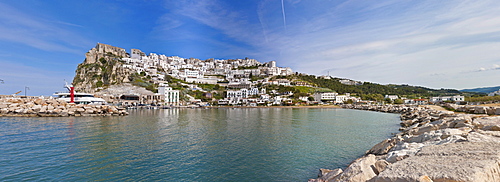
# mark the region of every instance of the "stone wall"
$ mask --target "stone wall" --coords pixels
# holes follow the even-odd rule
[[[412,181],[427,182],[477,182],[500,181],[500,133],[500,116],[494,116],[467,114],[459,114],[449,111],[437,111],[426,107],[406,106],[402,105],[394,106],[390,105],[380,106],[358,105],[344,105],[345,108],[401,113],[401,132],[392,137],[379,143],[366,152],[365,156],[354,161],[344,170],[339,169],[331,170],[321,169],[319,178],[308,180],[312,182],[337,181],[346,181],[359,182],[363,181],[380,182]]]
[[[38,117],[55,117],[78,116],[117,116],[128,115],[128,112],[123,108],[119,108],[115,106],[101,105],[90,105],[67,103],[66,102],[54,99],[45,99],[39,98],[35,99],[13,98],[5,98],[0,100],[0,116],[15,116]]]
[[[95,48],[90,49],[85,55],[86,57],[84,64],[91,64],[96,63],[99,59],[99,58],[103,57],[107,54],[111,54],[115,55],[119,57],[128,57],[127,53],[126,53],[125,49],[109,45],[100,43],[98,43]]]

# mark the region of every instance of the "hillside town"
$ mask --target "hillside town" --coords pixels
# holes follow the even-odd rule
[[[129,54],[125,49],[105,44],[98,43],[96,47],[91,49],[86,55],[86,61],[82,64],[100,64],[104,58],[111,55],[119,58],[121,69],[130,71],[134,74],[147,78],[152,85],[156,86],[156,93],[139,87],[143,91],[130,91],[136,86],[111,89],[114,86],[100,87],[95,89],[96,96],[104,98],[107,102],[116,105],[131,107],[136,106],[206,106],[217,105],[222,106],[226,105],[233,106],[276,106],[336,104],[366,102],[376,102],[363,100],[355,93],[338,93],[332,90],[322,91],[313,84],[306,81],[285,79],[286,76],[297,74],[288,67],[278,67],[276,60],[263,63],[256,60],[247,58],[241,59],[211,59],[203,60],[192,58],[182,58],[178,56],[169,56],[153,53],[147,54],[138,49],[131,49]],[[464,96],[457,95],[453,96],[411,99],[394,95],[386,95],[381,102],[420,105],[439,102],[464,102]],[[301,87],[319,90],[311,93],[297,95],[292,89],[275,89],[279,87]],[[362,85],[363,82],[346,79],[337,79],[343,85]],[[215,85],[219,90],[209,89],[204,89],[202,85]],[[328,75],[315,76],[322,79],[335,79]],[[200,93],[202,98],[192,94],[193,92]],[[187,90],[190,92],[182,92],[182,88]],[[171,85],[176,84],[176,89]],[[221,96],[216,97],[217,93]]]

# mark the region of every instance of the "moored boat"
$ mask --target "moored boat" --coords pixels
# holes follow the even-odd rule
[[[62,100],[68,103],[72,102],[72,101],[76,104],[81,104],[100,105],[107,105],[107,103],[104,99],[100,98],[94,97],[94,95],[89,93],[78,93],[73,91],[73,95],[71,92],[72,92],[72,86],[67,84],[64,87],[68,89],[68,92],[55,92],[57,93],[53,94],[57,96],[59,100]]]

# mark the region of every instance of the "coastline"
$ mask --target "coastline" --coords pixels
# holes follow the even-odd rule
[[[379,182],[412,181],[426,182],[439,181],[447,182],[464,181],[500,181],[500,142],[500,116],[491,116],[483,114],[471,114],[457,113],[434,107],[425,107],[394,105],[373,106],[369,105],[343,105],[343,108],[384,112],[399,113],[401,120],[400,132],[390,138],[380,142],[367,151],[364,156],[354,160],[346,169],[319,169],[318,179],[310,179],[309,182],[328,182],[347,181],[358,182],[362,181]]]

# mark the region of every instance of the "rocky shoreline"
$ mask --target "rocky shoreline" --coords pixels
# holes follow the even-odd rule
[[[53,117],[84,116],[121,116],[130,114],[124,108],[120,108],[115,106],[103,105],[87,105],[81,104],[67,103],[63,101],[51,98],[2,98],[0,101],[0,116],[33,117]]]
[[[396,113],[400,113],[401,123],[400,133],[375,145],[362,157],[355,160],[345,169],[321,169],[317,179],[312,179],[308,182],[335,182],[339,181],[358,182],[366,181],[373,182],[395,182],[400,181],[437,182],[483,182],[500,181],[500,116],[491,116],[484,114],[469,114],[455,113],[451,111],[439,111],[426,107],[395,105],[344,105],[343,108]]]

